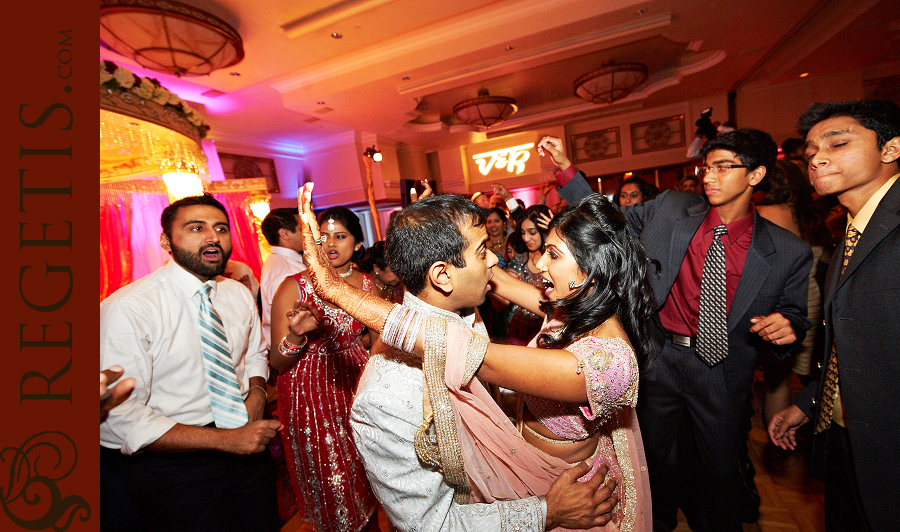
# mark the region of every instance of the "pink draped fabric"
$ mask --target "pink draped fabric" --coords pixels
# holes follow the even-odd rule
[[[159,247],[160,218],[162,211],[170,204],[166,193],[129,190],[121,185],[101,185],[100,196],[100,297],[101,301],[123,286],[154,271],[169,259],[169,255]],[[246,192],[228,192],[213,194],[227,209],[232,229],[232,259],[247,264],[259,280],[261,274],[262,260],[259,245],[259,235],[250,210],[250,194]]]
[[[215,193],[212,195],[225,206],[230,218],[233,250],[231,258],[244,263],[248,265],[254,273],[257,279],[261,279],[262,260],[259,245],[259,234],[250,209],[251,197],[249,192],[243,191],[239,192]]]
[[[162,212],[170,203],[168,194],[164,192],[157,193],[141,192],[131,192],[131,198],[132,206],[131,233],[133,268],[133,280],[139,279],[155,271],[166,263],[171,255],[159,245],[159,237],[161,232],[160,217]]]
[[[481,383],[475,378],[466,386],[461,386],[466,370],[466,352],[471,336],[471,332],[450,322],[447,330],[445,380],[451,397],[465,468],[474,502],[492,502],[496,500],[511,500],[536,495],[544,495],[562,472],[571,466],[563,460],[549,455],[527,443]],[[649,484],[643,457],[643,445],[633,408],[625,408],[623,414],[631,463],[634,467],[634,493],[637,508],[633,532],[650,532],[652,525],[650,510]],[[592,529],[596,531],[617,532],[621,529],[611,521],[605,526]],[[619,487],[627,492],[632,491],[626,487]]]
[[[117,191],[101,186],[100,193],[100,207],[99,218],[101,239],[100,240],[100,302],[121,287],[126,285],[132,281],[132,254],[130,237],[131,233],[131,199],[130,194],[123,194]]]

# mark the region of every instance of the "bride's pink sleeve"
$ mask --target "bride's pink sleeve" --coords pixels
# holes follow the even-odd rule
[[[581,408],[585,417],[590,420],[599,419],[605,422],[626,406],[634,407],[637,401],[638,383],[638,364],[633,350],[621,340],[588,336],[565,348],[577,357],[584,373],[589,405]]]

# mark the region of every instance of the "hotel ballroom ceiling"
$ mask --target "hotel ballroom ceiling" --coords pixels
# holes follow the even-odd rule
[[[849,69],[861,69],[865,80],[900,74],[900,17],[895,0],[749,0],[498,0],[215,0],[180,0],[218,16],[236,28],[243,39],[245,58],[238,64],[202,77],[179,78],[141,69],[134,62],[101,47],[100,56],[160,82],[196,107],[211,125],[210,137],[223,146],[252,146],[274,154],[301,155],[357,131],[419,147],[428,151],[466,144],[485,137],[452,117],[453,104],[477,96],[479,88],[518,100],[519,113],[489,131],[489,135],[544,127],[606,114],[660,106],[699,97],[727,93],[747,84],[781,82],[801,75],[822,76]],[[608,61],[640,61],[648,65],[651,77],[629,97],[608,105],[595,105],[574,95],[572,81]],[[725,109],[715,111],[714,118],[724,117]]]

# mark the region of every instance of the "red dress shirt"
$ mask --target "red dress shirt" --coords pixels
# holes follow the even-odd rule
[[[715,208],[711,208],[698,229],[692,238],[675,282],[664,305],[659,314],[663,328],[672,333],[685,336],[695,337],[697,333],[701,278],[706,255],[714,237],[714,228],[723,223]],[[726,225],[727,234],[721,238],[724,244],[726,270],[726,303],[729,312],[738,285],[752,237],[753,219],[755,209],[751,203],[749,215]]]

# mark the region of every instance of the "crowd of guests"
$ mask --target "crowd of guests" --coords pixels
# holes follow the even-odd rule
[[[470,197],[434,193],[426,181],[412,203],[392,216],[384,239],[366,250],[360,221],[350,209],[334,207],[313,215],[311,184],[299,193],[299,209],[273,209],[260,226],[272,250],[263,267],[257,295],[225,274],[232,246],[228,212],[210,195],[176,200],[162,214],[161,244],[173,257],[165,267],[117,291],[101,305],[101,444],[104,530],[276,530],[280,527],[269,443],[280,441],[297,506],[318,530],[377,530],[379,503],[396,530],[547,530],[672,531],[680,509],[694,531],[736,531],[759,518],[759,502],[747,449],[755,372],[762,366],[766,389],[763,416],[773,448],[793,452],[803,440],[811,442],[814,473],[825,481],[825,530],[891,531],[897,522],[898,468],[890,459],[900,448],[900,428],[892,415],[900,331],[897,298],[900,239],[900,107],[889,101],[814,103],[798,120],[799,137],[777,146],[769,134],[755,129],[715,128],[697,143],[698,170],[664,192],[636,177],[625,179],[612,199],[593,192],[585,175],[571,163],[561,139],[544,136],[535,149],[559,168],[537,205],[525,205],[501,185]],[[277,420],[265,416],[268,388],[276,390]],[[791,398],[793,373],[807,388]],[[553,186],[560,202],[544,205]]]

